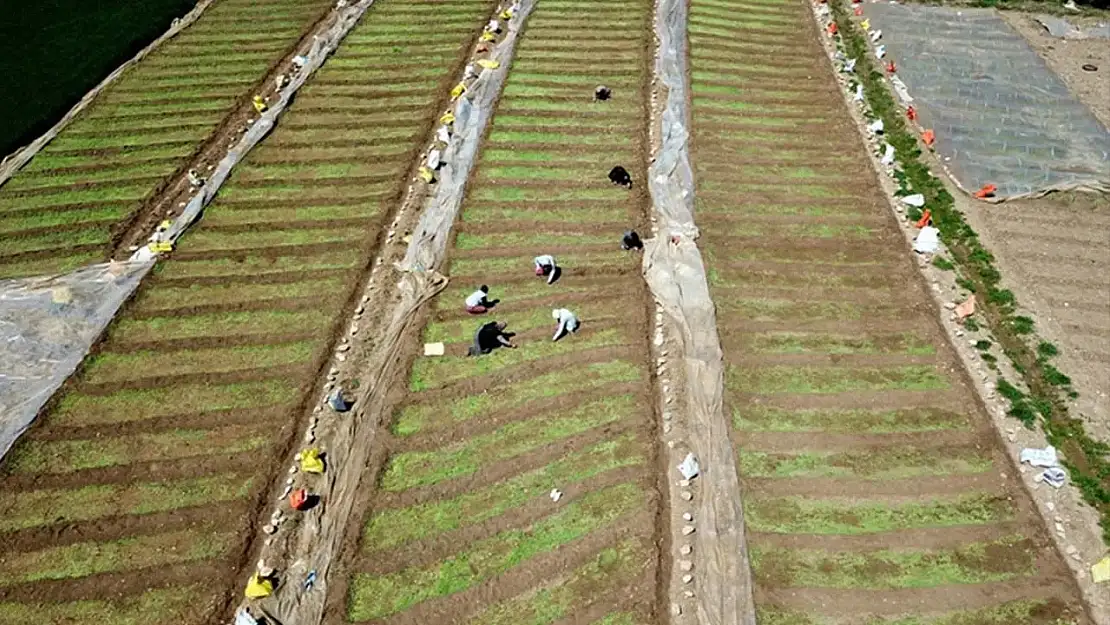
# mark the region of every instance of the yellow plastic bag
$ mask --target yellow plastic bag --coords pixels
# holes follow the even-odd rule
[[[163,220],[156,229],[156,231],[161,232],[169,229],[172,224],[170,220]]]
[[[1091,567],[1092,580],[1096,583],[1103,583],[1110,582],[1110,554]]]
[[[480,36],[480,42],[493,42],[496,38],[494,33],[486,31]]]
[[[149,244],[150,250],[155,253],[167,253],[173,251],[173,243],[170,241],[157,241]]]
[[[464,82],[460,82],[453,88],[451,92],[451,96],[452,100],[457,100],[466,90],[466,86]]]
[[[513,15],[512,9],[506,9],[501,12],[499,16],[501,20],[506,20],[510,19]]]
[[[447,112],[440,118],[440,122],[447,125],[453,124],[456,118],[451,112]]]
[[[501,66],[498,61],[487,59],[477,60],[478,65],[486,69],[495,69]]]
[[[267,104],[263,100],[261,96],[255,95],[252,101],[254,107],[258,113],[264,113],[268,108]]]
[[[320,452],[317,448],[311,448],[301,452],[300,467],[303,472],[307,473],[320,474],[324,473],[325,468],[322,460],[319,456]]]
[[[252,599],[258,599],[270,596],[273,591],[273,583],[268,579],[262,577],[256,572],[250,579],[244,592],[245,597]]]
[[[430,168],[423,166],[418,169],[418,174],[422,180],[426,183],[431,184],[435,179],[434,174]]]
[[[870,29],[870,23],[869,19],[865,19],[861,21],[861,27],[866,31]]]

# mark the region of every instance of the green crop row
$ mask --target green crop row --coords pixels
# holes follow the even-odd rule
[[[322,355],[367,262],[367,248],[387,221],[392,199],[401,196],[412,157],[421,148],[433,109],[396,118],[393,99],[372,97],[347,104],[321,91],[300,94],[264,146],[248,155],[200,221],[179,242],[176,255],[162,261],[115,320],[97,352],[4,461],[0,481],[13,494],[11,510],[3,509],[0,532],[47,531],[62,522],[77,536],[98,536],[75,544],[34,549],[14,539],[0,564],[0,585],[29,584],[54,578],[74,599],[41,606],[34,601],[4,603],[0,623],[15,622],[32,612],[52,622],[98,620],[110,625],[157,625],[176,618],[196,619],[198,605],[214,605],[241,589],[216,586],[207,578],[212,568],[235,566],[248,530],[273,453],[287,445]],[[431,69],[408,83],[424,102],[446,102],[443,86],[452,64],[441,61],[445,51],[460,57],[488,18],[489,0],[456,0],[436,3],[378,0],[354,32],[384,34],[399,26],[419,25],[418,39],[436,44],[432,53],[393,52],[388,48],[341,46],[333,58],[377,71],[400,72],[414,64]],[[147,191],[126,181],[150,167],[172,167],[183,151],[133,147],[100,155],[46,150],[26,172],[75,184],[84,168],[99,181],[70,191],[69,199],[100,211],[125,189],[132,201]],[[219,110],[200,100],[195,107],[153,103],[143,90],[127,88],[128,97],[144,103],[94,108],[86,123],[97,125],[74,141],[155,142],[180,128],[153,120]],[[309,130],[339,109],[351,128],[370,127],[391,114],[399,134],[379,140],[391,148],[381,158],[365,159],[365,151],[330,144]],[[152,93],[198,90],[207,71],[222,85],[230,83],[220,62],[193,68],[163,55],[152,59]],[[103,573],[139,580],[142,568],[171,566],[179,573],[182,586],[171,591],[145,591],[137,584],[107,598],[94,584],[68,586],[73,580]],[[224,19],[212,36],[182,39],[197,60],[227,54],[220,37],[240,43],[278,37],[256,33],[258,25],[248,18],[240,22],[243,37],[227,35],[233,24]],[[17,211],[0,190],[0,216],[26,218],[57,200],[59,185],[38,181],[39,190],[18,198],[21,208],[32,202],[37,208]],[[280,32],[306,25],[331,3],[313,2],[296,6],[297,24],[285,24],[285,16],[262,22]],[[241,68],[251,58],[268,65],[267,47],[253,44],[235,53],[229,76],[252,82]],[[212,518],[186,530],[159,530],[158,524],[180,512],[199,517],[198,506],[209,506]],[[437,32],[437,15],[444,10],[470,20],[467,32]],[[312,79],[328,82],[330,64]],[[240,507],[242,518],[217,514]],[[309,149],[283,147],[308,140]],[[294,5],[281,0],[266,9]]]
[[[1086,432],[1083,420],[1070,414],[1064,398],[1076,396],[1069,379],[1050,363],[1057,350],[1038,352],[1038,339],[1028,340],[1033,331],[1032,320],[1018,314],[1019,307],[1013,293],[1002,287],[1002,277],[991,254],[957,208],[952,197],[923,160],[917,137],[910,131],[897,105],[868,54],[867,42],[841,2],[832,2],[831,6],[843,37],[841,44],[850,55],[860,59],[856,72],[863,86],[867,102],[873,114],[884,121],[886,139],[895,149],[902,168],[898,173],[905,193],[923,193],[934,222],[953,257],[964,287],[978,295],[979,310],[1030,391],[1027,395],[1002,378],[997,385],[1010,391],[1006,397],[1011,403],[1009,414],[1030,427],[1039,423],[1052,444],[1063,452],[1065,465],[1087,502],[1099,511],[1104,542],[1110,545],[1110,444],[1095,439]],[[917,211],[907,214],[911,220],[920,217]]]
[[[168,175],[180,167],[181,159],[207,138],[230,107],[254,83],[262,78],[265,69],[296,43],[300,35],[330,4],[320,0],[304,3],[281,0],[267,5],[267,15],[258,17],[256,8],[240,1],[216,2],[190,29],[161,46],[101,94],[89,109],[60,133],[27,166],[0,189],[0,214],[21,210],[19,217],[5,220],[0,245],[0,276],[13,277],[73,266],[106,253],[112,231]],[[47,264],[27,263],[12,255],[29,252],[51,253]],[[45,236],[32,231],[62,225],[71,226],[66,232]],[[91,166],[85,169],[58,172],[54,167],[79,163]],[[253,40],[266,44],[240,51],[233,47]],[[88,254],[90,245],[101,247],[96,255]],[[173,159],[154,160],[169,152]],[[267,32],[262,36],[257,17]]]

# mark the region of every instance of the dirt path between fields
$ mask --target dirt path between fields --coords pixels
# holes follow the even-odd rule
[[[265,538],[258,570],[278,566],[281,582],[274,594],[249,608],[271,616],[271,622],[302,625],[320,624],[327,607],[341,601],[347,586],[336,566],[345,540],[352,510],[363,494],[358,490],[365,468],[376,449],[377,432],[392,412],[389,397],[405,372],[403,353],[414,341],[421,319],[419,312],[427,302],[446,287],[448,280],[439,271],[444,261],[450,230],[455,220],[478,147],[504,81],[519,33],[535,1],[523,0],[507,27],[505,36],[487,56],[501,64],[496,69],[485,69],[454,107],[455,123],[434,194],[425,200],[426,186],[412,187],[386,239],[391,243],[398,231],[415,232],[403,255],[399,246],[386,247],[378,257],[347,337],[337,351],[325,390],[327,394],[336,383],[355,399],[353,411],[318,424],[322,412],[329,411],[326,394],[315,408],[304,443],[314,444],[326,453],[326,483],[314,493],[322,500],[275,543]],[[369,330],[358,337],[360,319],[367,304],[376,308]],[[304,583],[310,578],[314,580],[308,593]]]
[[[645,242],[642,273],[656,301],[655,352],[661,382],[664,426],[671,465],[678,465],[691,453],[700,465],[700,474],[692,480],[670,479],[672,547],[678,545],[671,571],[672,622],[695,622],[707,625],[755,625],[755,611],[740,492],[728,419],[723,408],[724,366],[713,301],[710,297],[705,267],[695,241],[699,234],[693,220],[693,173],[689,156],[689,110],[686,31],[688,8],[685,0],[658,0],[655,25],[657,39],[655,89],[652,95],[652,165],[649,177],[653,206],[653,237]],[[665,374],[671,348],[682,365]],[[683,589],[696,580],[697,594]],[[696,519],[697,527],[691,541],[688,531]],[[685,614],[692,602],[693,614]]]

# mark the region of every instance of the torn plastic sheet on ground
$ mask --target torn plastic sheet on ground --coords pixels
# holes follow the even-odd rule
[[[689,158],[688,99],[686,82],[687,10],[686,0],[658,0],[655,27],[659,45],[655,74],[665,87],[666,99],[661,122],[661,145],[649,173],[650,189],[659,230],[645,245],[642,271],[652,293],[679,332],[686,385],[686,419],[691,452],[703,462],[700,471],[702,483],[698,506],[699,530],[694,538],[701,563],[694,574],[699,590],[696,610],[698,622],[707,625],[756,625],[750,565],[745,541],[743,511],[728,423],[723,406],[723,356],[703,261],[695,243],[699,232],[694,223],[693,173]]]
[[[150,243],[133,254],[129,262],[92,265],[66,274],[0,282],[0,458],[10,449],[16,438],[30,426],[39,410],[76,368],[124,302],[130,297],[152,265],[156,256]],[[198,217],[240,160],[270,132],[295,93],[334,50],[374,0],[364,0],[357,4],[339,9],[334,24],[323,35],[316,37],[305,65],[279,93],[279,97],[221,161],[182,213],[159,237],[160,241],[175,242]],[[60,305],[55,298],[69,298],[69,303]]]
[[[30,426],[41,407],[76,369],[92,345],[110,322],[119,307],[132,293],[153,263],[101,263],[61,275],[0,281],[0,457],[7,453],[17,438]]]
[[[301,592],[297,584],[282,583],[265,603],[275,616],[274,622],[289,625],[314,625],[321,621],[330,583],[335,582],[331,564],[339,553],[364,468],[367,464],[376,432],[386,417],[388,386],[402,351],[408,346],[401,340],[418,318],[419,309],[445,288],[448,280],[439,272],[445,258],[450,232],[460,208],[480,142],[507,73],[519,31],[536,1],[524,0],[518,3],[501,42],[492,51],[492,58],[499,62],[497,68],[485,68],[454,105],[454,131],[443,155],[444,162],[433,196],[425,202],[423,214],[402,261],[394,266],[400,298],[382,316],[385,322],[379,342],[364,365],[354,408],[328,443],[329,466],[321,504],[302,518],[296,534],[289,536],[290,550],[285,555],[284,579],[300,579],[313,569],[317,574],[313,592]]]

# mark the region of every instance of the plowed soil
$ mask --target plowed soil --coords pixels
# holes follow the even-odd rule
[[[11,496],[1,507],[0,624],[90,622],[154,624],[215,622],[241,590],[248,545],[260,528],[263,500],[300,425],[297,418],[342,323],[403,193],[435,115],[446,105],[450,85],[495,3],[488,0],[421,1],[379,0],[291,109],[268,141],[244,160],[199,224],[180,241],[180,253],[161,264],[111,326],[107,337],[0,466],[0,483]],[[360,71],[379,72],[389,84],[403,85],[428,105],[394,125],[403,132],[380,140],[390,155],[368,161],[348,144],[381,133],[374,121],[391,113],[398,99],[384,95],[337,102],[332,95]],[[346,116],[349,127],[335,142],[313,131],[312,119],[322,111]],[[285,162],[314,175],[292,178]],[[312,147],[306,151],[284,147],[298,143]]]
[[[656,457],[647,293],[639,274],[639,258],[618,248],[622,231],[646,222],[646,88],[650,80],[651,2],[626,0],[601,6],[584,0],[542,0],[528,19],[456,227],[449,262],[450,286],[434,301],[423,340],[446,343],[445,357],[416,357],[407,389],[398,389],[393,422],[375,443],[381,446],[363,480],[367,495],[361,516],[351,524],[346,560],[350,581],[328,622],[423,623],[500,625],[565,623],[628,624],[657,622],[658,542],[663,534]],[[477,326],[492,319],[507,322],[518,347],[471,359],[465,354]],[[463,298],[481,283],[490,284],[497,306],[481,318],[463,312]],[[583,320],[578,332],[553,344],[551,309],[569,307]],[[564,272],[553,286],[532,274],[532,257],[552,253]],[[606,174],[617,163],[633,172],[633,190],[612,186]],[[612,101],[592,103],[593,88],[602,82],[615,90]],[[548,497],[553,488],[563,492],[557,502]]]
[[[196,23],[155,50],[99,95],[95,101],[0,189],[0,279],[67,271],[88,263],[105,261],[112,255],[114,246],[150,199],[164,190],[168,180],[217,132],[224,129],[224,120],[244,106],[272,66],[291,54],[305,32],[331,9],[328,1],[295,2],[280,0],[266,4],[265,15],[258,15],[258,4],[237,0],[221,0],[208,9]],[[151,217],[156,223],[165,217],[161,214]]]
[[[894,222],[829,67],[805,0],[693,0],[690,21],[694,164],[697,175],[697,214],[726,356],[726,408],[733,416],[760,620],[787,625],[910,622],[1028,623],[1087,622],[1073,579],[1053,547],[936,320],[937,315]]]

